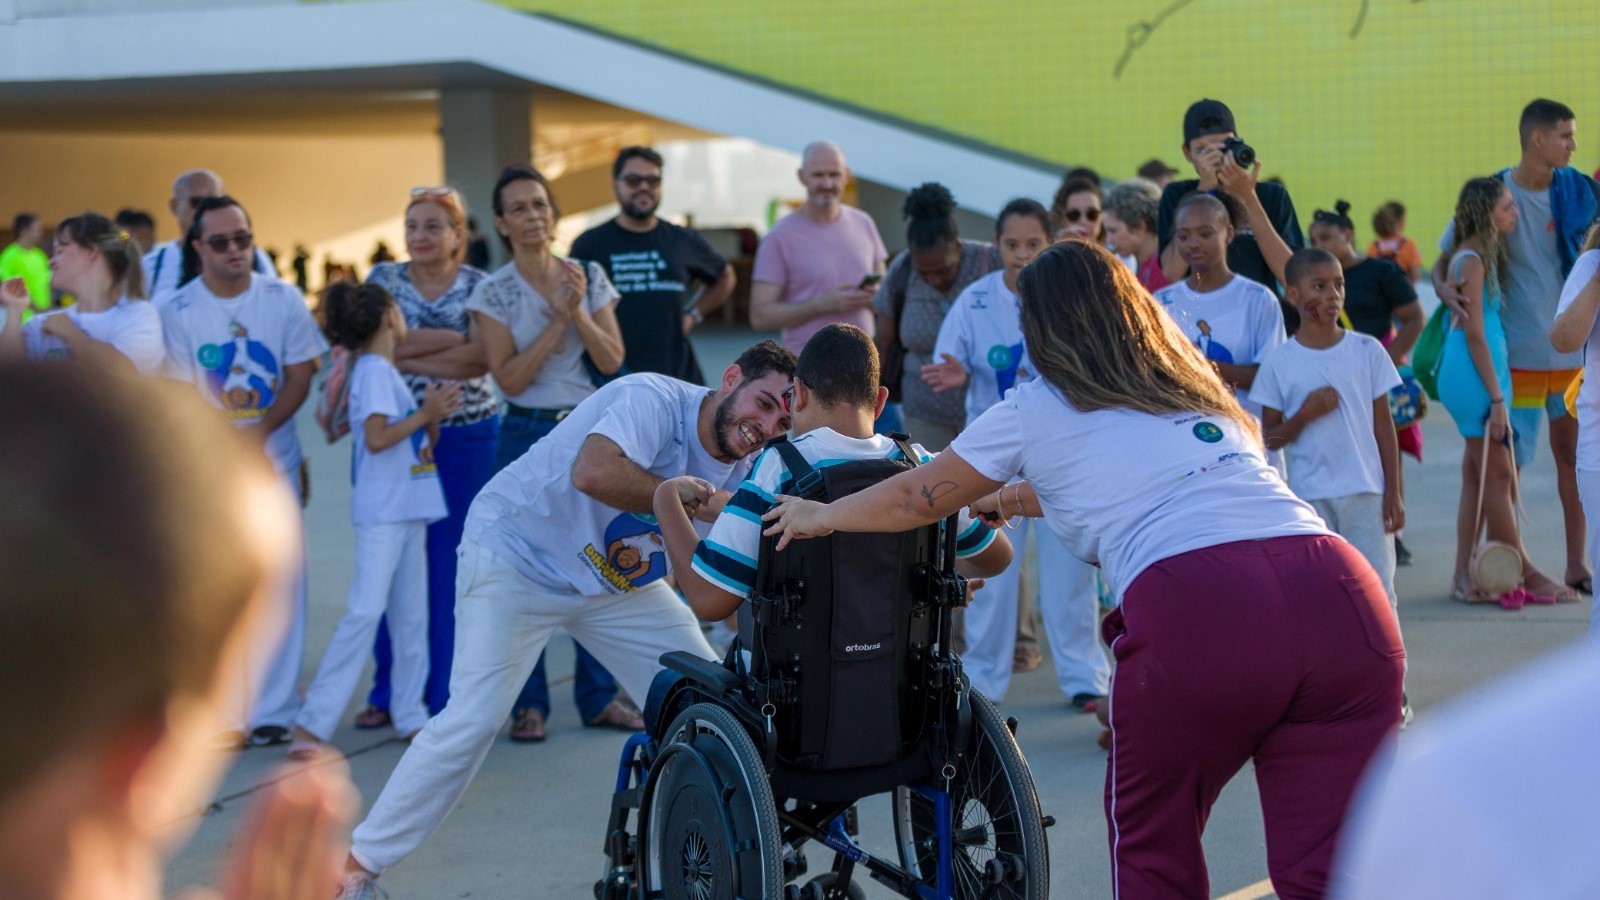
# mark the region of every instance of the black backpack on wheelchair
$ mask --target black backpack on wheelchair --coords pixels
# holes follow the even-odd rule
[[[1048,854],[1032,779],[1013,737],[1015,720],[1002,721],[992,704],[969,688],[950,644],[951,612],[965,601],[966,582],[955,570],[957,521],[952,518],[904,533],[846,534],[793,542],[781,553],[763,537],[755,585],[741,614],[741,636],[721,664],[682,652],[663,655],[662,664],[680,677],[667,688],[652,732],[630,739],[624,750],[608,828],[606,876],[594,887],[599,900],[630,898],[844,898],[862,896],[852,880],[856,865],[904,897],[1041,898],[1048,896]],[[904,435],[894,435],[901,459],[852,460],[814,469],[784,437],[769,444],[783,459],[791,480],[779,492],[808,499],[838,500],[918,465]],[[855,844],[856,800],[891,792],[899,866],[866,853]],[[815,840],[836,853],[834,866],[802,886],[790,884],[808,868],[801,846]]]
[[[928,725],[939,717],[924,687],[949,628],[935,613],[942,606],[956,606],[965,598],[965,580],[948,565],[940,569],[940,524],[901,533],[839,534],[794,542],[782,553],[775,551],[776,538],[763,537],[755,587],[750,598],[750,698],[773,715],[774,733],[766,749],[775,759],[799,772],[830,772],[903,763],[920,749]],[[815,470],[789,441],[781,437],[770,444],[781,455],[793,484],[782,493],[823,502],[841,499],[917,465],[915,452],[903,438],[897,441],[901,458],[853,460]],[[946,660],[951,678],[959,676],[959,659]],[[906,771],[890,775],[898,783],[917,773]],[[951,713],[956,719],[971,719],[964,707]],[[960,721],[946,724],[960,732]]]

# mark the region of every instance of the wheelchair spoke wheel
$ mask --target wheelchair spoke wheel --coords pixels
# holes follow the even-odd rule
[[[982,897],[1022,900],[1042,900],[1048,896],[1048,853],[1037,796],[1028,768],[1015,741],[991,701],[972,691],[973,741],[958,763],[950,785],[954,899],[973,900]],[[893,796],[895,837],[904,869],[930,886],[936,884],[938,856],[936,807],[934,801],[913,788],[897,787]]]
[[[774,897],[782,894],[781,838],[772,795],[761,758],[743,724],[727,710],[711,704],[695,704],[681,713],[665,733],[660,754],[656,758],[642,815],[640,861],[646,894],[671,900],[737,900],[741,898]]]

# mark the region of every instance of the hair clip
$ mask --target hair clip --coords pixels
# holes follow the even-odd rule
[[[125,230],[120,230],[117,235],[119,240],[126,241],[130,240],[130,234]]]

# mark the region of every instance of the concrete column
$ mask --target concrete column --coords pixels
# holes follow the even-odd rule
[[[446,182],[457,189],[466,201],[469,213],[477,222],[481,233],[490,240],[492,262],[498,266],[508,258],[493,228],[492,189],[502,167],[512,163],[533,163],[531,94],[520,90],[448,89],[441,92],[439,103],[440,127]]]

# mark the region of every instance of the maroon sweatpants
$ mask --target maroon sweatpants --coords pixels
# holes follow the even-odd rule
[[[1269,871],[1276,891],[1284,899],[1322,898],[1348,802],[1370,757],[1399,722],[1404,649],[1383,585],[1364,558],[1342,539],[1332,537],[1290,537],[1219,545],[1165,559],[1140,574],[1102,627],[1117,662],[1110,703],[1112,744],[1105,787],[1114,892],[1118,900],[1210,897],[1201,835],[1217,795],[1248,760],[1254,760],[1266,832]]]

